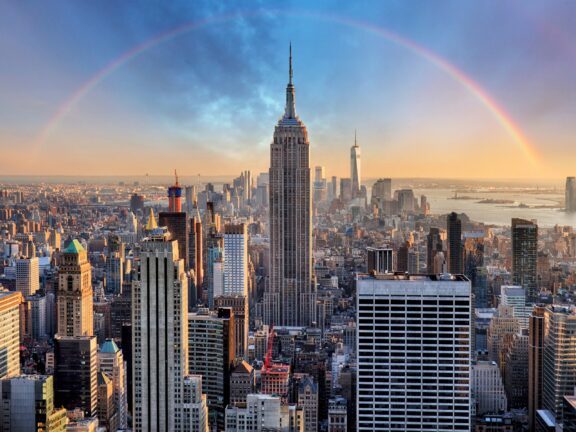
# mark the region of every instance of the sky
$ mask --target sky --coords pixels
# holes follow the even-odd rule
[[[297,111],[308,129],[312,165],[324,165],[327,175],[349,176],[349,153],[356,129],[361,152],[363,177],[522,178],[558,178],[576,174],[576,44],[576,1],[361,1],[192,1],[188,0],[123,2],[111,1],[0,1],[0,175],[166,175],[176,169],[183,175],[230,175],[249,169],[261,173],[269,167],[269,148],[275,124],[283,113],[288,72],[288,45],[292,42]]]

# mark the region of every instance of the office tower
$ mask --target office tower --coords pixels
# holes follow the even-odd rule
[[[381,431],[400,430],[469,431],[471,426],[470,410],[471,328],[471,283],[463,276],[417,276],[381,275],[373,276],[361,275],[356,278],[358,314],[357,336],[358,352],[357,417],[356,431]]]
[[[37,341],[46,339],[47,335],[47,304],[46,297],[37,293],[34,295],[26,298],[27,309],[26,312],[26,324],[28,336]]]
[[[354,144],[350,150],[350,158],[351,162],[350,169],[350,176],[351,180],[352,196],[356,197],[360,196],[361,186],[361,152],[357,142],[356,132],[355,130]]]
[[[194,186],[185,186],[186,211],[190,217],[191,213],[192,214],[197,204],[196,191],[196,187]]]
[[[302,379],[301,379],[298,385],[297,400],[298,406],[303,407],[304,419],[304,432],[318,432],[318,400],[319,396],[317,384],[311,376],[307,375]]]
[[[257,178],[256,199],[257,205],[261,207],[268,207],[269,191],[269,173],[260,173]]]
[[[462,227],[462,223],[457,213],[453,212],[447,216],[447,232],[448,254],[448,271],[453,274],[462,274],[463,270],[462,259],[463,261],[462,248],[462,241],[461,237]]]
[[[517,319],[521,329],[528,329],[528,320],[532,307],[526,305],[526,294],[524,289],[520,286],[501,285],[501,305],[510,306],[513,308],[514,317]]]
[[[114,410],[117,415],[117,421],[119,429],[126,429],[128,425],[127,386],[126,364],[123,357],[123,353],[113,340],[109,339],[103,343],[97,355],[98,363],[98,371],[106,374],[111,380],[113,388],[113,394]]]
[[[352,199],[353,198],[352,191],[352,183],[350,178],[341,178],[340,181],[340,200],[345,204],[349,203]]]
[[[574,355],[574,347],[576,343],[576,315],[569,307],[557,306],[548,306],[544,313],[544,340],[542,360],[542,409],[550,411],[555,418],[557,422],[561,422],[563,396],[573,394],[576,386],[576,355]]]
[[[420,200],[420,213],[423,215],[428,215],[429,211],[429,205],[427,199],[428,198],[424,195],[421,195]]]
[[[98,398],[97,389],[97,341],[95,336],[76,336],[56,335],[55,340],[55,371],[54,375],[55,401],[57,406],[62,406],[69,410],[79,408],[83,411],[85,416],[90,417],[96,415]]]
[[[337,182],[337,178],[336,176],[332,176],[330,181],[329,190],[329,198],[330,202],[337,198],[338,197]]]
[[[376,181],[372,187],[371,198],[371,204],[381,208],[384,201],[393,199],[392,198],[391,178],[381,178]]]
[[[428,274],[433,274],[434,264],[434,259],[437,253],[443,251],[443,244],[439,228],[430,228],[429,234],[427,236],[427,270]]]
[[[144,196],[135,193],[131,195],[130,202],[130,211],[136,215],[138,211],[143,212],[144,210]]]
[[[185,269],[188,269],[189,238],[189,231],[188,220],[185,212],[159,212],[159,226],[167,227],[172,240],[177,240],[178,254],[179,258],[184,260]]]
[[[541,402],[542,398],[542,372],[543,364],[542,360],[544,340],[544,313],[546,309],[544,306],[537,306],[535,305],[529,318],[528,366],[528,404],[529,430],[535,430],[537,412],[542,406]]]
[[[133,423],[135,431],[161,430],[180,431],[190,430],[185,422],[182,403],[183,399],[183,380],[187,374],[188,328],[187,324],[188,294],[187,279],[184,267],[184,262],[179,256],[177,242],[171,240],[166,228],[162,227],[152,231],[147,239],[142,242],[139,259],[138,279],[132,285],[132,305],[133,391],[134,402],[133,411]]]
[[[16,290],[19,291],[26,297],[33,295],[39,290],[39,260],[35,256],[34,258],[22,258],[16,260]]]
[[[236,294],[226,295],[226,294],[215,298],[215,308],[232,308],[234,314],[235,332],[235,354],[237,358],[247,358],[248,337],[249,331],[249,307],[248,296]]]
[[[472,396],[476,405],[475,411],[477,415],[492,414],[507,411],[507,399],[499,367],[494,361],[479,361],[472,365],[471,374],[471,386]]]
[[[232,405],[245,404],[247,400],[247,396],[250,394],[255,393],[256,379],[254,369],[246,361],[242,360],[235,365],[231,371],[230,376],[230,404]]]
[[[519,320],[514,315],[513,307],[500,304],[497,309],[492,319],[489,324],[487,331],[487,345],[490,359],[498,364],[501,369],[503,365],[501,355],[505,346],[506,341],[513,337],[513,335],[520,331],[520,327]]]
[[[99,372],[97,375],[98,391],[98,422],[100,427],[104,427],[108,431],[116,431],[118,428],[118,420],[115,403],[114,402],[114,393],[112,380],[103,372]]]
[[[127,400],[128,410],[132,415],[133,411],[133,358],[132,333],[132,326],[130,322],[121,326],[121,345],[122,353],[125,359],[127,383],[126,387],[127,393]]]
[[[475,297],[476,307],[483,308],[487,307],[487,296],[484,276],[484,233],[480,232],[465,232],[463,235],[463,273],[470,279],[473,293]]]
[[[66,430],[67,417],[65,408],[56,409],[54,403],[54,384],[53,377],[48,375],[21,375],[16,377],[0,380],[0,392],[2,396],[2,403],[0,407],[0,430],[8,432],[35,432],[39,431],[62,432]]]
[[[327,185],[325,175],[324,166],[316,166],[315,169],[314,188],[314,192],[313,201],[315,205],[317,205],[327,200]]]
[[[398,249],[396,256],[396,266],[395,271],[402,272],[408,272],[408,251],[410,247],[410,242],[404,242]]]
[[[11,378],[20,374],[20,307],[24,300],[22,294],[19,292],[0,291],[0,379],[7,378]]]
[[[216,427],[221,431],[224,426],[224,411],[230,400],[230,371],[235,357],[234,316],[231,308],[219,308],[217,313],[201,310],[197,313],[188,314],[188,351],[189,373],[201,375],[203,380],[203,389],[207,396],[209,415],[209,423],[212,428]]]
[[[412,189],[403,189],[395,191],[395,195],[397,199],[398,203],[398,208],[400,212],[405,213],[409,213],[414,211],[417,203]]]
[[[196,216],[190,219],[189,236],[188,245],[189,249],[188,258],[189,265],[194,271],[195,292],[194,307],[198,301],[202,299],[203,275],[204,270],[203,265],[203,245],[202,222],[198,211]]]
[[[505,348],[501,355],[504,359],[504,383],[510,409],[519,409],[526,408],[528,404],[528,388],[527,384],[528,380],[528,346],[529,338],[527,329],[522,329],[520,332],[513,335],[512,340],[507,343]]]
[[[168,188],[168,211],[171,213],[178,213],[182,212],[181,200],[182,192],[182,188],[180,187],[177,174],[175,169],[175,184]]]
[[[568,212],[576,212],[576,177],[566,177],[565,196],[565,210]]]
[[[208,432],[208,415],[207,398],[202,389],[202,375],[189,375],[184,378],[183,387],[183,422],[188,425],[187,431],[194,432]]]
[[[347,415],[347,400],[342,397],[337,397],[329,399],[328,404],[328,432],[348,432]]]
[[[294,86],[292,80],[292,58],[290,49],[289,83],[286,90],[286,105],[284,114],[276,126],[271,147],[270,186],[270,281],[265,297],[265,322],[291,326],[307,326],[315,322],[316,302],[316,290],[312,270],[312,230],[310,184],[309,149],[310,145],[305,124],[296,116]]]
[[[78,240],[73,240],[64,251],[61,257],[59,265],[58,278],[57,306],[58,310],[58,326],[57,335],[62,336],[93,336],[93,299],[91,266],[86,252]]]
[[[526,291],[527,303],[534,303],[537,301],[539,292],[537,284],[537,257],[538,227],[535,222],[513,218],[511,227],[512,231],[512,262],[513,284],[522,286]]]
[[[106,264],[106,292],[109,293],[119,294],[121,292],[124,274],[125,246],[121,239],[118,235],[112,234],[108,236]]]
[[[394,271],[393,249],[386,247],[367,247],[367,273],[375,272],[381,274]]]

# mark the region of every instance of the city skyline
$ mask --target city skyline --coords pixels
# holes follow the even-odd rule
[[[569,43],[574,10],[559,3],[510,5],[500,8],[448,2],[409,15],[406,6],[369,3],[361,8],[342,4],[337,13],[326,4],[302,11],[298,1],[286,8],[248,9],[240,3],[222,11],[205,4],[193,8],[177,2],[154,15],[154,8],[143,8],[136,13],[107,5],[96,10],[63,2],[41,16],[32,12],[30,4],[2,5],[1,30],[9,44],[0,44],[0,53],[10,60],[1,66],[3,103],[0,125],[0,147],[12,164],[3,168],[4,175],[57,174],[117,175],[160,174],[173,170],[172,151],[181,154],[178,170],[184,174],[211,171],[230,175],[248,166],[256,171],[265,171],[272,124],[282,106],[282,54],[289,41],[293,41],[303,116],[307,120],[311,136],[311,165],[326,165],[328,175],[347,176],[347,155],[356,128],[365,157],[362,169],[365,177],[404,176],[408,173],[423,177],[437,177],[439,163],[444,167],[442,178],[544,178],[569,176],[571,160],[565,157],[574,131],[569,121],[576,109],[571,82],[575,55]],[[131,24],[120,29],[109,21],[113,11]],[[91,25],[81,29],[76,24],[78,17]],[[492,22],[501,23],[506,30],[499,30]],[[64,40],[71,31],[79,37]],[[17,157],[25,149],[29,158]],[[171,151],[158,152],[160,146]]]

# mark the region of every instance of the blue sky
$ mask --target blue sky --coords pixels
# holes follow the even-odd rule
[[[270,2],[157,1],[139,2],[97,1],[34,1],[0,2],[0,169],[7,174],[166,174],[177,168],[182,174],[232,174],[244,169],[267,170],[268,148],[276,121],[282,113],[287,75],[288,42],[293,42],[297,111],[309,129],[312,164],[325,165],[329,175],[347,176],[348,152],[357,128],[366,176],[511,177],[560,177],[571,174],[575,162],[576,74],[576,2],[505,1],[471,2],[454,1]],[[504,108],[538,154],[538,162],[532,165],[497,119],[464,86],[421,55],[370,31],[367,26],[381,27],[410,40],[455,66],[479,85]],[[161,42],[119,66],[84,95],[56,123],[49,122],[60,107],[100,70],[133,48],[175,28],[193,22],[208,22],[202,27]],[[353,26],[341,23],[346,20],[365,24]],[[38,138],[49,123],[49,133]]]

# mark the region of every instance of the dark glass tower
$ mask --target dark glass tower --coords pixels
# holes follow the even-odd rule
[[[539,291],[537,284],[537,251],[538,227],[535,222],[516,218],[512,218],[512,260],[513,284],[522,286],[526,291],[526,299],[527,303],[536,303]]]
[[[462,232],[462,223],[456,212],[452,212],[447,217],[448,263],[448,271],[453,274],[463,274],[463,263],[462,242],[461,238]]]

